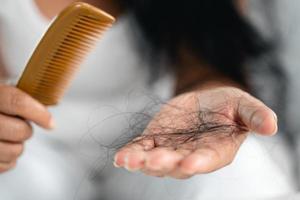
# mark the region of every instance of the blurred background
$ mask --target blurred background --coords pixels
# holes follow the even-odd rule
[[[151,83],[153,68],[162,69],[169,64],[162,55],[157,62],[149,62],[149,55],[154,57],[147,48],[149,44],[144,40],[142,28],[134,18],[141,14],[132,10],[119,14],[122,3],[115,10],[100,0],[88,2],[118,15],[118,19],[114,27],[107,31],[83,64],[71,87],[60,104],[50,109],[57,123],[56,128],[49,133],[34,125],[34,135],[26,145],[26,148],[15,169],[0,175],[0,199],[11,200],[33,200],[37,199],[50,200],[88,199],[117,200],[152,200],[162,199],[166,200],[231,199],[300,199],[297,194],[299,189],[300,123],[300,78],[300,55],[300,2],[296,0],[283,1],[254,0],[248,1],[245,10],[245,16],[263,36],[274,44],[274,48],[266,55],[257,59],[248,60],[246,64],[251,89],[255,95],[276,110],[279,116],[280,130],[278,135],[272,138],[264,138],[257,136],[252,136],[245,142],[233,164],[214,173],[196,177],[186,180],[163,179],[145,176],[140,173],[131,173],[112,167],[113,151],[108,146],[130,128],[128,121],[133,116],[129,113],[138,113],[154,103],[157,107],[153,110],[158,110],[161,102],[165,102],[173,96],[176,88],[176,74],[169,71],[159,74]],[[37,44],[49,26],[54,16],[72,1],[28,0],[0,0],[0,74],[3,83],[14,83],[18,79]],[[128,5],[139,5],[142,0],[128,1]],[[158,9],[150,11],[153,16],[160,14]],[[170,10],[172,10],[172,1],[166,1]],[[153,0],[155,6],[160,7],[159,1]],[[194,1],[182,2],[183,6]],[[169,11],[165,10],[166,17]],[[208,16],[207,23],[211,22]],[[217,3],[213,6],[218,7]]]

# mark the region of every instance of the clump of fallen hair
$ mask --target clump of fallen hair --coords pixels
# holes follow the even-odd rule
[[[146,151],[158,147],[163,147],[175,150],[180,149],[196,150],[198,148],[209,143],[216,143],[220,140],[228,138],[234,140],[237,134],[243,134],[249,131],[247,127],[242,122],[231,119],[222,112],[217,112],[205,109],[194,112],[181,112],[177,115],[165,113],[163,117],[155,118],[154,115],[149,113],[149,109],[146,109],[142,112],[136,113],[132,113],[128,120],[128,127],[120,137],[115,140],[112,144],[106,147],[112,150],[117,150],[128,144],[139,143],[141,144],[145,141],[153,141],[153,146],[149,149],[145,149]],[[177,125],[175,121],[183,121],[184,126]],[[172,109],[183,109],[183,108],[172,106]],[[149,125],[150,121],[152,124],[155,119],[155,126]],[[166,126],[165,121],[169,121]]]

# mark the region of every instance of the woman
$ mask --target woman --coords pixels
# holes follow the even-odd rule
[[[182,94],[170,100],[152,120],[141,138],[123,148],[115,156],[115,166],[124,167],[132,171],[140,170],[149,175],[179,178],[188,178],[194,175],[211,172],[232,163],[238,149],[247,136],[246,132],[251,131],[266,135],[273,135],[277,130],[276,118],[274,112],[262,103],[239,88],[247,88],[241,65],[249,58],[253,58],[261,54],[265,49],[260,38],[246,21],[241,16],[243,2],[224,1],[219,2],[207,1],[191,1],[183,4],[178,1],[167,2],[143,1],[122,1],[121,5],[114,2],[88,1],[119,17],[119,23],[106,36],[86,62],[84,68],[65,99],[65,103],[53,110],[57,125],[56,134],[49,136],[38,135],[33,140],[16,170],[2,176],[4,199],[28,198],[71,199],[74,195],[88,199],[95,193],[99,199],[139,199],[176,198],[180,199],[237,198],[267,198],[292,192],[294,187],[265,152],[265,148],[252,137],[247,140],[238,160],[229,167],[214,174],[196,177],[181,182],[151,178],[136,174],[129,174],[119,170],[107,167],[100,172],[93,168],[93,161],[104,164],[106,156],[99,157],[104,150],[98,147],[97,141],[109,143],[122,132],[110,124],[106,125],[82,138],[88,127],[97,124],[101,119],[115,112],[108,108],[95,111],[101,105],[111,105],[118,108],[126,106],[129,111],[138,111],[144,107],[144,98],[137,96],[126,103],[129,92],[139,90],[147,93],[156,94],[162,98],[170,98],[175,84],[175,93]],[[5,69],[2,74],[19,74],[49,20],[71,1],[17,1],[4,1],[1,12],[3,24],[1,29],[2,53]],[[31,136],[32,131],[27,120],[47,129],[53,127],[53,120],[47,109],[25,94],[11,86],[2,85],[0,102],[2,130],[0,134],[2,139],[0,152],[2,172],[12,168],[23,149],[25,141]],[[199,113],[199,104],[201,109],[207,109],[212,112],[205,113],[209,120],[211,116],[215,120],[237,128],[220,130],[231,134],[207,134],[205,140],[199,138],[194,142],[176,143],[167,144],[161,135],[171,136],[173,130],[190,130],[194,126],[181,117],[186,113]],[[134,53],[129,39],[130,17],[134,17],[155,52],[164,53],[177,68],[168,68],[167,74],[153,66],[158,63],[146,63]],[[38,178],[31,179],[32,183],[19,188],[17,194],[15,184],[21,177],[27,180],[33,174],[38,174]],[[252,155],[260,157],[249,167],[247,157]],[[120,125],[120,129],[124,128],[122,119],[116,119],[111,123]],[[197,19],[203,27],[195,28],[194,15],[199,15]],[[215,8],[216,15],[211,15],[208,21],[205,15]],[[88,172],[96,172],[97,176],[82,178]],[[164,132],[161,127],[167,127],[172,132]],[[48,183],[46,189],[36,187]],[[204,6],[202,14],[197,13],[199,8]],[[237,179],[232,183],[227,179],[233,177]],[[249,187],[255,183],[260,183],[259,187]],[[92,123],[85,127],[88,117]],[[101,63],[101,68],[95,68],[95,64]],[[271,181],[270,177],[277,177],[277,181]],[[25,23],[18,23],[21,17]],[[157,78],[157,73],[162,73],[161,77]],[[13,116],[21,116],[25,121]],[[238,195],[235,190],[243,190]],[[184,109],[173,109],[177,106]],[[85,88],[80,87],[84,82]],[[89,192],[86,184],[90,185]],[[83,179],[86,183],[80,184]],[[153,18],[148,17],[154,13]],[[168,189],[172,190],[170,196]],[[214,191],[217,187],[218,194]],[[149,80],[155,83],[149,84]]]

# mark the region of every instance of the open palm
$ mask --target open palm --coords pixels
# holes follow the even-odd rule
[[[168,176],[176,178],[188,178],[197,174],[208,173],[224,167],[232,162],[240,146],[246,138],[250,130],[265,135],[272,135],[276,133],[277,129],[277,118],[273,111],[271,110],[261,102],[242,90],[230,87],[220,87],[215,89],[205,90],[184,94],[173,99],[164,106],[148,125],[143,134],[126,145],[118,151],[115,157],[115,165],[118,167],[123,167],[131,171],[135,171],[140,170],[149,175],[162,177],[163,176]]]

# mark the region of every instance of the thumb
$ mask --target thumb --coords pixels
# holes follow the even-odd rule
[[[238,105],[237,112],[239,118],[250,130],[259,134],[266,135],[273,135],[277,132],[278,128],[277,121],[277,117],[275,113],[263,103],[249,94],[247,94],[240,98]]]

